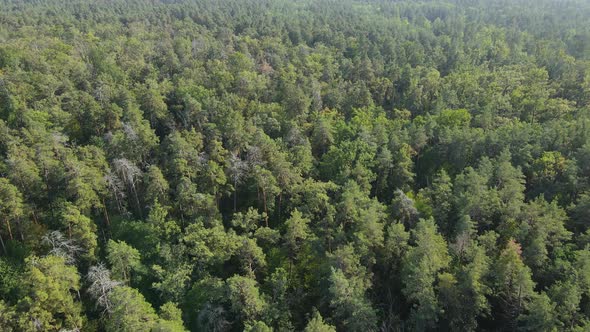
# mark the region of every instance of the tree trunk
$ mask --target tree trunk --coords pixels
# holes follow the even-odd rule
[[[110,220],[106,206],[104,199],[103,197],[102,199],[103,211],[105,218],[105,220],[107,227],[110,227]]]
[[[263,200],[264,210],[266,215],[265,218],[265,226],[268,227],[268,212],[266,198],[266,193],[264,189],[262,190]]]
[[[179,208],[180,212],[181,224],[182,228],[184,228],[184,212],[183,208],[182,203],[179,202]]]
[[[142,213],[141,205],[138,198],[137,191],[136,191],[134,183],[131,184],[132,191],[134,195],[138,210],[138,211],[140,218],[143,218]]]
[[[281,213],[282,197],[282,190],[279,194],[278,211],[278,219],[280,223],[281,217]]]
[[[117,205],[117,208],[120,214],[122,213],[122,204],[119,199],[119,195],[117,191],[114,191],[113,194],[114,194]]]
[[[34,206],[32,209],[32,213],[33,221],[35,224],[39,224],[35,211]]]
[[[20,220],[20,216],[17,220],[18,231],[22,242],[24,242],[25,239],[24,236],[22,229],[22,225]]]
[[[0,243],[2,247],[4,253],[7,254],[6,248],[4,242],[4,241],[1,235],[0,236]]]
[[[233,209],[235,213],[237,210],[237,177],[234,176],[234,195]]]
[[[49,185],[49,180],[48,175],[49,173],[47,169],[44,164],[43,170],[44,176],[43,174],[44,179],[44,183],[46,188],[46,192],[47,196],[49,209],[51,214],[52,218],[55,219],[55,216],[53,208],[52,199],[51,194],[50,196],[51,190],[51,189]]]
[[[13,240],[13,236],[10,223],[8,219],[6,218],[5,217],[5,221],[9,235],[10,240]]]

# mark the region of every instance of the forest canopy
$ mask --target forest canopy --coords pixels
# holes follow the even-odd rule
[[[434,0],[430,1],[388,0],[0,0],[0,331],[216,331],[589,331],[590,325],[590,4],[589,0]]]

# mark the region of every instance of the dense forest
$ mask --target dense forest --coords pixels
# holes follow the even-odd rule
[[[218,331],[590,331],[590,1],[586,0],[73,0],[0,0],[0,331]]]

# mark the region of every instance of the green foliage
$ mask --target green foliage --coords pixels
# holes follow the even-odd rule
[[[523,330],[530,331],[557,331],[558,327],[555,312],[556,306],[544,292],[534,297],[529,305],[528,310],[529,313],[525,315],[521,320]]]
[[[128,283],[131,278],[131,272],[135,271],[141,267],[141,256],[138,250],[121,241],[117,241],[109,240],[107,247],[107,259],[111,266],[114,277]]]
[[[261,296],[257,284],[255,280],[250,278],[237,275],[227,279],[226,283],[227,289],[227,295],[230,304],[231,312],[245,322],[255,322],[265,308],[267,304]]]
[[[263,322],[259,321],[257,321],[251,325],[249,324],[247,324],[244,330],[244,331],[251,332],[270,332],[274,331]]]
[[[63,209],[62,216],[62,223],[67,233],[69,238],[74,240],[82,249],[84,253],[83,256],[86,259],[91,261],[95,260],[95,253],[98,246],[96,232],[96,226],[91,219],[81,214],[77,208],[71,204],[67,204]]]
[[[453,195],[453,185],[449,176],[446,171],[441,170],[436,176],[430,186],[420,191],[418,198],[423,197],[428,205],[429,213],[433,217],[442,233],[445,234],[449,234],[452,229],[452,225],[450,223]]]
[[[19,301],[17,306],[23,312],[17,317],[16,325],[18,330],[27,331],[34,331],[40,328],[46,330],[75,329],[83,326],[82,306],[74,297],[74,293],[80,289],[80,278],[75,267],[67,266],[63,258],[54,256],[49,256],[42,258],[32,257],[28,259],[22,287],[23,296]]]
[[[294,254],[298,252],[302,242],[305,242],[309,236],[309,225],[310,220],[302,217],[302,214],[296,208],[292,213],[290,218],[285,222],[286,232],[284,236],[284,240],[287,246],[289,251]]]
[[[376,313],[367,300],[364,295],[366,287],[358,276],[347,277],[341,269],[332,269],[330,280],[331,284],[330,288],[330,292],[332,299],[329,305],[335,309],[335,316],[345,329],[352,331],[371,331],[376,330]]]
[[[3,299],[8,299],[15,296],[16,291],[20,283],[20,276],[22,273],[20,264],[17,264],[5,258],[0,258],[0,293]]]
[[[309,321],[305,328],[304,332],[334,332],[337,330],[332,326],[330,325],[325,323],[322,317],[318,311],[314,310],[312,317]]]
[[[174,303],[168,302],[160,307],[160,312],[159,316],[160,318],[151,331],[164,332],[185,332],[186,330],[183,325],[182,316],[181,318],[182,312]]]
[[[101,1],[77,0],[72,2],[0,0],[0,330],[14,331],[336,331],[480,330],[587,331],[590,320],[590,130],[590,6],[587,0],[426,1],[350,0]]]
[[[505,321],[507,327],[514,327],[521,315],[524,311],[527,304],[531,301],[535,294],[533,289],[535,284],[531,278],[530,268],[523,263],[521,256],[521,249],[520,245],[511,239],[507,244],[505,249],[501,253],[494,268],[495,290],[496,295],[501,301],[500,309]]]
[[[137,290],[126,286],[116,287],[109,295],[109,300],[114,305],[105,321],[105,327],[106,331],[150,331],[156,324],[157,320],[157,316],[153,308]]]
[[[435,327],[437,322],[440,310],[440,306],[436,298],[434,285],[437,279],[444,278],[438,282],[443,284],[449,282],[454,283],[448,278],[455,278],[448,274],[439,274],[441,270],[447,268],[450,262],[450,258],[447,251],[447,246],[443,237],[437,233],[436,227],[432,219],[419,221],[412,235],[415,246],[411,247],[406,254],[403,265],[402,278],[404,285],[403,292],[408,299],[415,304],[412,314],[412,319],[416,329],[421,330]]]
[[[12,224],[22,216],[23,212],[23,207],[22,196],[18,189],[7,180],[9,179],[0,178],[0,218],[2,218],[2,232],[5,234],[0,236],[9,238],[10,240],[14,239],[13,228]],[[2,239],[2,246],[4,251],[6,252],[4,241]]]

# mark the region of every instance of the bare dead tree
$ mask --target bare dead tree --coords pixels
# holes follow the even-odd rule
[[[141,170],[134,164],[126,158],[121,158],[113,160],[113,165],[116,173],[128,187],[134,196],[140,217],[142,216],[141,206],[138,197],[136,186],[136,181],[140,178],[141,174]]]
[[[104,178],[108,188],[114,197],[117,205],[118,211],[123,214],[124,210],[122,201],[124,200],[126,195],[124,189],[125,187],[120,178],[115,174],[109,171]]]
[[[56,256],[63,257],[67,264],[75,264],[77,256],[83,252],[84,252],[83,248],[75,244],[75,241],[68,238],[58,231],[53,231],[48,233],[44,236],[42,240],[42,244],[47,245],[51,248],[49,254]]]
[[[87,291],[96,301],[96,306],[103,309],[102,313],[106,314],[111,312],[112,304],[109,299],[110,292],[116,287],[122,285],[122,283],[111,279],[110,270],[100,263],[99,265],[90,267],[86,278],[91,283]]]

